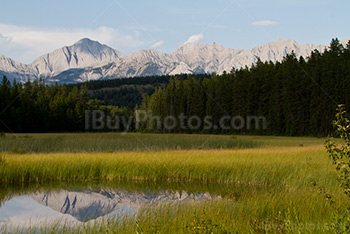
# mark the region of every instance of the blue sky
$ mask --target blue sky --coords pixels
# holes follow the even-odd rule
[[[1,3],[0,26],[0,54],[10,57],[20,62],[29,63],[34,59],[43,54],[66,45],[71,45],[85,36],[110,46],[128,55],[140,49],[148,49],[152,48],[162,52],[171,53],[189,40],[193,42],[208,43],[215,42],[227,48],[248,49],[279,39],[293,39],[302,43],[328,44],[333,37],[344,39],[350,37],[350,30],[348,24],[350,20],[349,8],[350,4],[348,0],[218,0],[187,1],[183,0],[170,1],[152,0],[147,1],[125,0],[73,0],[48,1],[40,0],[12,0]]]

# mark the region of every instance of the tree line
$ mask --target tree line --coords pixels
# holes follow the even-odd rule
[[[71,86],[67,85],[46,85],[43,80],[31,82],[29,81],[23,84],[15,81],[12,83],[4,76],[0,84],[0,132],[59,132],[79,132],[93,129],[86,129],[86,113],[90,113],[94,110],[99,110],[103,112],[105,116],[109,116],[113,118],[117,116],[123,116],[126,118],[133,118],[133,109],[126,107],[120,107],[112,105],[107,105],[103,100],[93,99],[89,96],[88,84],[83,84]],[[98,129],[100,131],[108,131],[108,128]],[[119,130],[124,130],[122,126]],[[135,129],[131,126],[130,130]]]
[[[42,81],[27,82],[23,84],[15,81],[11,84],[7,78],[3,77],[0,87],[0,131],[9,132],[49,132],[72,131],[77,131],[82,129],[84,125],[84,115],[89,99],[87,95],[87,90],[86,86],[82,86],[80,90],[76,87],[71,90],[68,89],[67,85],[57,86],[59,85],[48,86]]]
[[[159,88],[150,96],[145,94],[142,102],[138,108],[155,116],[161,117],[163,126],[156,129],[152,127],[152,121],[145,122],[142,127],[146,130],[165,132],[214,133],[226,134],[231,133],[243,133],[285,135],[291,136],[298,135],[305,135],[324,136],[332,133],[333,129],[331,124],[337,105],[341,103],[350,106],[350,41],[345,47],[337,39],[333,39],[328,49],[322,52],[314,50],[308,58],[297,58],[295,53],[285,56],[283,61],[274,63],[259,61],[250,68],[246,67],[219,75],[214,74],[210,77],[201,79],[195,76],[190,76],[186,80],[179,78],[172,78],[166,88]],[[251,116],[264,117],[267,122],[266,128],[233,128],[221,127],[225,116],[235,117],[240,116],[244,118]],[[216,126],[210,129],[205,129],[205,121],[196,129],[178,126],[170,130],[165,127],[167,115],[177,118],[182,115],[187,117],[196,116],[203,120],[206,116],[210,116],[211,126]]]
[[[119,79],[103,80],[89,81],[85,83],[88,89],[88,96],[92,99],[96,99],[101,100],[107,105],[111,105],[121,107],[127,107],[133,109],[142,102],[142,95],[146,93],[149,95],[153,94],[158,87],[166,87],[172,77],[168,75],[164,75],[162,76],[152,76],[129,78]],[[199,74],[195,77],[210,77],[210,74]],[[74,87],[79,87],[81,84],[72,84],[67,86],[71,89]],[[187,79],[189,75],[182,75],[183,79]]]

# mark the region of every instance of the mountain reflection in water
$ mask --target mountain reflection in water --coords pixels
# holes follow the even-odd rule
[[[163,202],[174,202],[190,200],[197,200],[212,199],[211,195],[208,193],[200,193],[190,194],[184,191],[180,192],[176,191],[164,191],[157,193],[131,192],[119,190],[114,190],[103,189],[96,191],[72,191],[62,190],[50,192],[36,192],[29,195],[40,204],[48,207],[63,214],[68,214],[72,216],[76,219],[83,222],[103,216],[126,207],[128,211],[132,211],[137,212],[143,205],[151,205]]]

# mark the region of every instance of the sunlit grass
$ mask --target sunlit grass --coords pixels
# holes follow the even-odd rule
[[[335,175],[333,167],[329,162],[326,154],[320,146],[309,146],[307,147],[289,147],[236,150],[196,150],[174,151],[139,152],[103,153],[61,153],[39,154],[4,154],[4,161],[0,167],[0,182],[4,184],[53,181],[83,181],[100,179],[107,180],[142,180],[165,181],[193,181],[229,183],[241,183],[249,185],[257,185],[304,186],[313,183],[320,183],[331,186],[335,185]]]

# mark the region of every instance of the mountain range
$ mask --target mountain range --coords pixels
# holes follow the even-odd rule
[[[237,69],[254,64],[259,58],[263,61],[270,61],[274,62],[283,60],[284,56],[294,51],[297,57],[301,56],[306,57],[310,55],[313,50],[318,50],[322,53],[327,47],[326,45],[308,44],[302,44],[290,39],[282,39],[251,49],[235,49],[225,48],[215,43],[210,44],[188,43],[185,44],[174,52],[169,54],[159,52],[151,49],[147,50],[141,50],[127,56],[116,50],[100,43],[87,38],[83,38],[71,46],[66,46],[44,55],[36,59],[30,64],[22,64],[0,54],[0,76],[6,75],[11,82],[15,79],[19,82],[33,81],[40,79],[44,80],[48,83],[75,83],[93,80],[147,76],[162,75],[213,73],[221,74],[225,71],[230,72],[233,67]],[[344,45],[349,40],[343,40]]]

